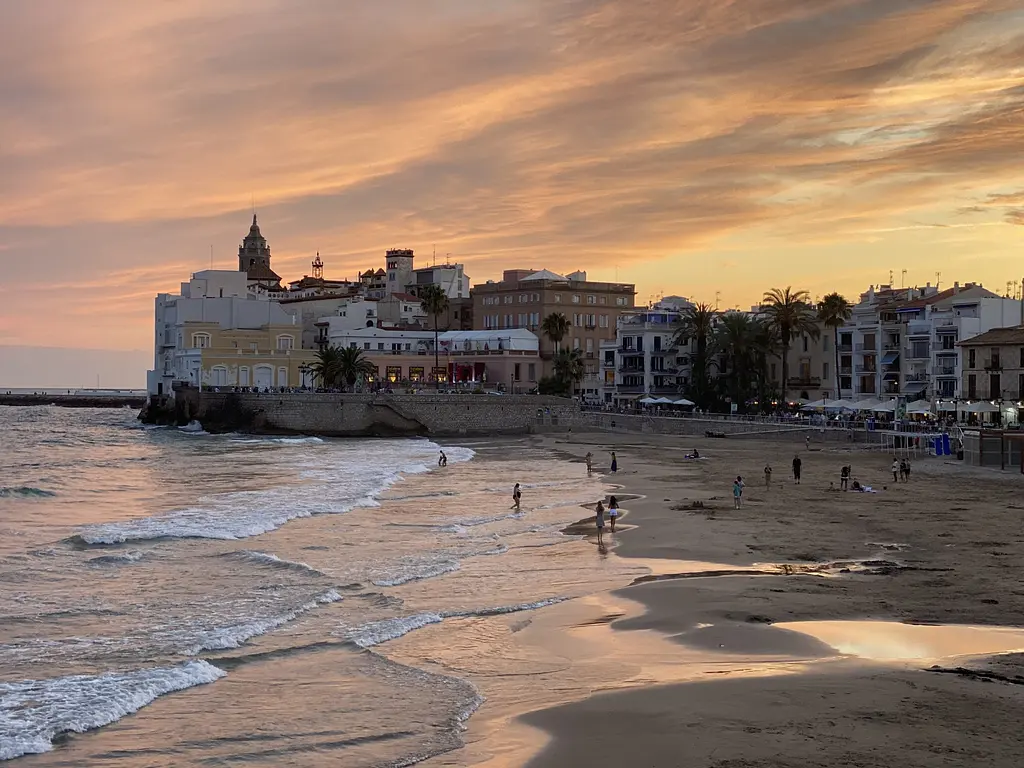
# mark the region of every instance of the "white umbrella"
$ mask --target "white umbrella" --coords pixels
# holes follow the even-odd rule
[[[638,401],[642,404],[648,405],[651,404],[655,404],[659,402],[659,400],[649,396],[642,398]]]
[[[998,412],[1000,408],[996,405],[985,401],[979,401],[969,404],[963,409],[970,413],[991,413]]]
[[[658,404],[674,405],[676,402],[666,397],[659,397],[654,402]]]
[[[807,403],[801,407],[801,410],[815,410],[826,406],[826,400],[817,400],[815,401]]]
[[[675,401],[675,405],[686,406],[694,406],[695,403],[685,398],[680,399]]]
[[[937,405],[937,411],[956,411],[956,406],[954,401],[939,401]]]
[[[911,414],[927,414],[931,413],[931,405],[929,401],[925,400],[918,400],[907,405],[906,413]]]
[[[880,403],[872,408],[873,411],[881,413],[894,412],[897,404],[895,400],[891,400],[887,402]]]
[[[853,409],[858,410],[873,410],[881,402],[873,398],[870,398],[853,403]]]
[[[827,410],[856,410],[856,407],[854,403],[844,400],[837,400],[833,401],[827,401],[824,407]]]

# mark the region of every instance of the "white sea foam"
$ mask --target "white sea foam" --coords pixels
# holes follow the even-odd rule
[[[325,576],[326,574],[305,563],[283,559],[273,554],[259,551],[245,550],[241,550],[230,554],[235,557],[238,557],[251,562],[271,567],[298,571],[307,573],[318,576]]]
[[[555,597],[534,602],[503,606],[439,612],[426,612],[376,621],[357,627],[345,630],[343,636],[348,640],[363,648],[369,648],[398,638],[426,626],[439,623],[449,618],[485,617],[534,610],[565,601],[569,597]]]
[[[324,605],[342,600],[342,596],[337,591],[332,589],[318,596],[294,610],[285,614],[202,631],[193,636],[194,645],[184,651],[188,655],[195,655],[204,651],[238,648],[252,637],[261,635],[294,620],[303,614]]]
[[[399,567],[397,571],[389,574],[375,577],[370,580],[376,586],[396,586],[410,582],[434,577],[459,570],[461,566],[457,560],[448,559],[434,562],[409,564]]]
[[[135,550],[125,552],[94,557],[89,559],[89,564],[100,565],[115,565],[131,563],[139,561],[143,556],[143,552]]]
[[[137,670],[96,676],[80,675],[51,679],[0,684],[0,760],[12,759],[21,755],[41,753],[52,749],[52,740],[61,733],[71,732],[78,733],[104,726],[141,709],[162,695],[215,681],[225,675],[224,671],[204,661],[192,660],[181,665]]]
[[[428,612],[373,622],[344,632],[345,638],[363,648],[368,648],[400,637],[410,632],[428,625],[441,622],[443,618],[442,614]]]
[[[456,521],[454,524],[468,527],[474,527],[491,523],[498,522],[505,520],[515,520],[524,518],[526,514],[525,510],[501,515],[485,517],[469,518]]]

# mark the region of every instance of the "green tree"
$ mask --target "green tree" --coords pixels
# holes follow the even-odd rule
[[[762,330],[757,320],[744,313],[734,312],[726,312],[721,317],[715,329],[714,338],[714,348],[720,352],[724,362],[724,371],[720,379],[725,393],[741,412],[745,411],[747,402],[757,394],[755,387],[757,380],[759,335]]]
[[[320,348],[316,353],[314,362],[309,366],[314,382],[319,382],[320,386],[326,389],[337,386],[338,376],[338,360],[341,350],[334,345]]]
[[[582,380],[584,373],[584,364],[580,350],[566,350],[558,353],[555,359],[554,366],[555,378],[564,385],[570,397],[574,394],[575,386]]]
[[[792,339],[805,333],[816,341],[820,336],[820,330],[817,321],[817,315],[810,303],[809,294],[805,291],[794,291],[790,286],[783,289],[772,289],[764,294],[762,310],[766,321],[777,335],[780,345],[782,360],[780,389],[782,397],[785,398],[789,376],[789,360],[788,356]]]
[[[671,346],[687,346],[692,338],[697,346],[692,359],[692,373],[689,395],[699,407],[707,408],[713,396],[710,375],[713,333],[718,313],[710,304],[699,303],[683,309],[679,327],[672,340]]]
[[[563,313],[553,312],[543,319],[541,327],[542,333],[552,341],[555,347],[555,353],[558,354],[560,347],[560,343],[569,331],[570,325],[568,320]]]
[[[355,348],[343,348],[338,351],[335,368],[337,381],[352,390],[357,381],[363,378],[368,378],[376,372],[376,366],[363,356],[363,351]]]
[[[832,330],[834,339],[835,363],[835,390],[837,394],[837,399],[842,399],[842,393],[840,373],[839,330],[850,320],[852,313],[852,308],[848,300],[839,293],[834,292],[825,296],[821,301],[818,307],[818,318],[825,327]]]
[[[431,284],[423,287],[420,291],[421,307],[428,315],[433,317],[434,333],[435,373],[439,366],[439,316],[448,312],[449,304],[447,295],[441,287],[435,284]],[[439,389],[440,383],[435,374],[435,384]]]

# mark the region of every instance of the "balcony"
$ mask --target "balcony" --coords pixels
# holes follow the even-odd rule
[[[595,359],[595,353],[591,351],[585,353],[585,358],[588,359]]]
[[[839,371],[841,376],[849,376],[853,374],[853,369],[850,365],[845,367],[840,367]]]
[[[665,385],[661,386],[652,386],[649,392],[653,395],[667,395],[678,394],[679,390],[676,385]]]
[[[617,394],[641,394],[645,392],[645,388],[644,385],[616,385],[615,390]]]
[[[615,360],[606,358],[602,362],[602,368],[615,368]]]
[[[808,387],[813,388],[820,387],[822,382],[820,377],[807,376],[789,377],[787,384],[790,388]]]
[[[635,356],[644,354],[644,349],[637,349],[630,347],[625,347],[623,346],[618,349],[619,354],[625,356]]]
[[[883,351],[898,351],[901,349],[901,345],[899,339],[887,341],[883,343]]]
[[[854,367],[857,374],[872,374],[872,375],[877,373],[877,368],[874,366],[858,365]]]
[[[929,360],[931,356],[930,346],[924,345],[913,345],[906,353],[906,359],[911,360]]]
[[[956,365],[932,365],[932,373],[937,376],[948,377],[952,377],[956,376]]]
[[[912,373],[904,377],[906,383],[915,382],[929,382],[929,375],[926,373]]]
[[[616,370],[620,373],[626,374],[641,375],[645,374],[645,369],[643,368],[621,366]]]
[[[873,345],[866,345],[863,343],[856,343],[855,348],[856,352],[861,353],[869,353],[874,354],[877,350],[877,346],[872,344]]]
[[[915,321],[908,324],[908,334],[911,336],[930,336],[932,327],[930,323],[926,322]]]
[[[852,353],[854,346],[851,342],[851,344],[840,344],[837,346],[839,353]]]
[[[1002,371],[1003,367],[1000,360],[996,359],[991,359],[983,361],[983,370],[991,372],[997,372]]]

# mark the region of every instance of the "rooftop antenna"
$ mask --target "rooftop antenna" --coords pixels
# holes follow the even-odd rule
[[[433,244],[432,249],[432,266],[436,266],[436,244]]]
[[[894,283],[894,272],[890,268],[889,273],[889,283],[890,287],[892,287]]]
[[[720,295],[721,297],[720,291],[716,291],[715,294],[715,310],[717,311],[719,310],[720,300]]]
[[[935,275],[936,281],[936,290],[938,290],[941,277],[941,271],[936,271]]]
[[[901,288],[904,288],[906,279],[907,272],[906,268],[901,271]]]

